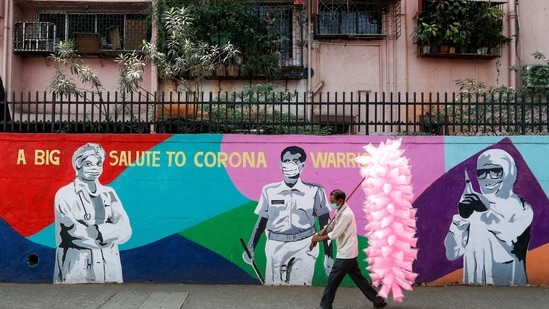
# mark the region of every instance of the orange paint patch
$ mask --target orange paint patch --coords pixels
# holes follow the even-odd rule
[[[443,286],[450,285],[458,283],[459,284],[463,283],[463,269],[459,269],[446,275],[440,278],[429,283],[429,285],[434,286]]]
[[[546,244],[531,251],[529,251],[526,257],[526,269],[528,281],[531,285],[541,285],[545,286],[549,285],[549,244]]]

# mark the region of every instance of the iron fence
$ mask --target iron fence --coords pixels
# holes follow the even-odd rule
[[[322,93],[311,96],[306,93],[290,93],[284,92],[265,94],[225,93],[135,93],[126,98],[117,93],[92,94],[70,98],[57,98],[47,93],[14,93],[0,104],[0,130],[4,132],[43,133],[230,133],[253,134],[304,134],[327,135],[331,134],[382,135],[521,135],[548,134],[548,124],[547,115],[549,96],[536,94],[515,94],[417,93]]]

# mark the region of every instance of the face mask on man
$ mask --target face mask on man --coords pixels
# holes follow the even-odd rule
[[[335,210],[339,209],[339,205],[338,207],[337,203],[330,203],[330,207]]]
[[[285,177],[293,177],[299,174],[300,173],[299,166],[302,164],[299,164],[299,165],[292,161],[288,161],[290,162],[283,162],[282,165],[282,171]]]

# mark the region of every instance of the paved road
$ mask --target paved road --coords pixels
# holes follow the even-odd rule
[[[159,299],[167,295],[179,299],[183,309],[309,309],[317,307],[323,287],[212,285],[142,284],[89,284],[67,285],[39,284],[12,284],[0,283],[0,309],[22,308],[73,309],[92,309],[115,308],[121,309],[142,308],[170,309],[177,301],[161,303]],[[398,308],[417,309],[421,308],[438,309],[460,309],[475,308],[490,309],[549,308],[549,287],[510,287],[451,286],[447,287],[415,287],[412,292],[405,292],[404,303],[394,303],[390,298],[388,308]],[[335,309],[345,309],[372,308],[371,303],[367,302],[358,289],[348,287],[339,289],[334,305]]]

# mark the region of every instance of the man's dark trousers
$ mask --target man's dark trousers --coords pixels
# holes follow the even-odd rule
[[[347,273],[356,285],[369,300],[373,302],[376,298],[377,292],[362,274],[358,266],[357,259],[353,258],[354,259],[336,259],[333,265],[333,267],[329,275],[328,281],[323,294],[320,305],[322,309],[332,309],[332,304],[334,300],[336,291]]]

